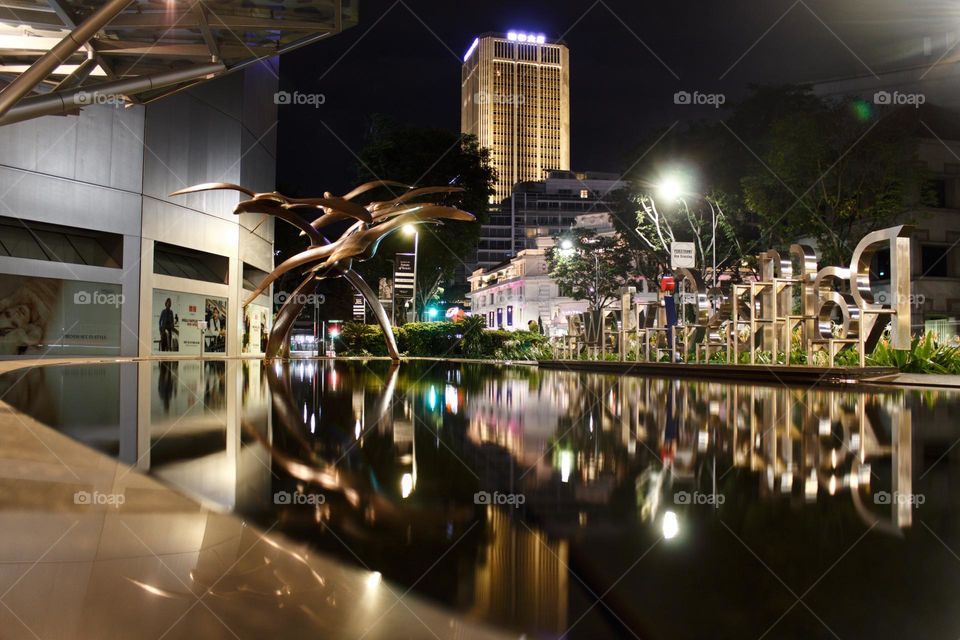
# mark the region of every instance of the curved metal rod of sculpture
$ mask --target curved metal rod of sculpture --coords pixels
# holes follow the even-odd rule
[[[321,198],[290,198],[277,192],[257,193],[239,185],[220,182],[199,184],[169,194],[175,196],[212,190],[236,190],[250,197],[236,204],[233,214],[260,213],[263,217],[254,230],[270,215],[298,228],[308,241],[308,247],[276,267],[243,302],[245,308],[279,278],[293,269],[305,268],[303,280],[283,304],[277,315],[267,343],[266,358],[289,357],[289,334],[308,297],[315,292],[319,280],[330,277],[345,277],[371,307],[384,335],[388,353],[393,360],[399,360],[399,353],[389,318],[374,291],[352,268],[353,260],[363,261],[372,258],[384,237],[409,224],[441,224],[443,220],[474,221],[473,215],[458,208],[415,201],[422,196],[463,192],[464,188],[455,186],[413,187],[395,181],[377,180],[359,185],[343,196],[336,196],[326,191]],[[408,190],[399,196],[363,205],[352,202],[352,198],[380,187],[400,187]],[[332,243],[318,231],[321,227],[346,220],[355,221]],[[318,211],[323,213],[311,222],[300,217],[300,211]]]

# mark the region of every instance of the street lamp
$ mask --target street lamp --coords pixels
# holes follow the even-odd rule
[[[416,306],[417,284],[418,251],[419,237],[419,231],[415,224],[406,224],[403,228],[403,233],[408,236],[413,236],[414,240],[414,262],[413,285],[413,307],[412,311],[414,316],[413,321],[416,321]]]
[[[560,243],[560,248],[559,253],[564,258],[568,258],[573,255],[575,246],[573,241],[569,238],[563,238]],[[595,249],[594,251],[595,267],[595,284],[593,290],[596,300],[597,307],[599,304],[599,281],[600,277],[599,260],[599,250]],[[599,239],[594,240],[596,243]]]
[[[659,195],[666,200],[674,202],[680,199],[684,192],[684,186],[683,181],[677,176],[671,175],[665,177],[658,183],[657,188]]]
[[[680,176],[673,173],[662,178],[656,187],[660,197],[671,202],[681,202],[689,209],[684,197],[691,196],[701,199],[710,207],[712,219],[711,232],[711,250],[713,287],[717,286],[718,281],[716,263],[716,242],[717,214],[716,209],[708,197],[688,190],[685,180]]]

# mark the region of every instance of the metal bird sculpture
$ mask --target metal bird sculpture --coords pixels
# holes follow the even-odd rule
[[[309,295],[315,292],[319,280],[331,277],[344,277],[358,290],[372,309],[382,329],[391,359],[398,360],[399,354],[388,317],[377,296],[369,286],[352,268],[352,262],[368,260],[374,256],[382,239],[408,224],[440,224],[444,220],[474,221],[474,215],[453,207],[418,201],[423,196],[463,192],[464,188],[455,186],[412,187],[395,181],[377,180],[359,185],[341,197],[326,192],[319,198],[290,198],[277,192],[257,193],[239,185],[220,182],[200,184],[173,192],[171,196],[214,190],[235,190],[250,197],[236,204],[233,214],[260,213],[264,216],[258,226],[271,215],[299,229],[309,242],[307,248],[276,267],[244,301],[244,306],[248,305],[284,274],[294,269],[302,268],[304,277],[292,295],[287,298],[277,315],[268,340],[266,358],[285,357],[289,350],[289,334]],[[353,198],[374,189],[392,187],[407,189],[401,195],[363,205],[352,202]],[[347,220],[354,221],[335,241],[329,241],[319,230],[331,224]],[[321,214],[311,221],[301,217],[302,213],[316,212]]]

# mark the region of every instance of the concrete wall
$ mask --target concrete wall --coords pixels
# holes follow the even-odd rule
[[[144,108],[137,107],[128,109],[99,105],[84,109],[79,116],[49,116],[26,122],[0,127],[0,215],[116,233],[124,236],[122,268],[116,269],[0,256],[0,273],[120,284],[126,299],[121,311],[121,354],[136,355],[140,279],[141,185],[143,170],[143,149]]]
[[[123,292],[121,354],[146,356],[152,352],[152,289],[158,288],[227,298],[231,324],[227,339],[227,355],[238,355],[240,348],[243,261],[268,273],[273,267],[273,219],[252,230],[260,221],[260,215],[231,213],[242,195],[229,190],[173,197],[169,193],[198,183],[219,181],[237,183],[261,192],[275,189],[276,112],[272,94],[277,90],[278,61],[274,59],[148,105],[127,108],[101,105],[84,108],[78,116],[49,116],[0,128],[0,215],[122,234],[124,239],[122,268],[116,269],[0,256],[0,273],[38,276],[121,284]],[[229,284],[219,284],[153,274],[154,244],[158,241],[224,256],[229,260]],[[272,309],[267,294],[257,302]]]

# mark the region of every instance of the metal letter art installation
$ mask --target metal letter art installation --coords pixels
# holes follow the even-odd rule
[[[790,366],[794,338],[799,337],[799,346],[809,364],[818,351],[826,354],[831,367],[838,352],[856,348],[861,367],[887,330],[892,348],[902,350],[911,348],[910,225],[902,225],[867,233],[854,249],[849,267],[827,266],[819,269],[816,251],[807,245],[792,244],[787,257],[772,249],[758,255],[759,277],[756,281],[732,283],[728,292],[706,286],[698,269],[675,269],[679,323],[668,327],[664,311],[664,294],[639,294],[630,287],[621,296],[621,310],[605,310],[570,316],[568,334],[558,344],[561,357],[619,355],[620,360],[687,362],[711,361],[711,356],[724,350],[727,364],[739,362],[738,352],[749,352],[750,364],[756,363],[760,351],[767,352],[774,364],[781,353],[785,364]],[[890,262],[889,285],[884,292],[874,293],[870,281],[870,265],[877,250],[889,249]]]
[[[376,294],[352,267],[353,260],[364,261],[374,256],[383,238],[408,224],[437,223],[444,219],[451,220],[474,221],[474,215],[454,207],[413,201],[426,195],[464,192],[463,187],[443,186],[414,188],[395,181],[375,180],[358,186],[343,196],[335,196],[327,191],[322,198],[294,199],[276,192],[256,193],[238,185],[227,183],[204,183],[174,192],[171,196],[210,190],[236,190],[251,197],[236,204],[233,214],[260,213],[278,218],[298,228],[310,240],[307,248],[276,267],[245,300],[244,306],[248,305],[284,274],[294,269],[304,267],[304,279],[284,303],[277,315],[269,337],[266,352],[266,358],[289,356],[289,334],[309,295],[314,293],[321,278],[344,277],[359,291],[373,311],[383,332],[388,352],[392,359],[400,360],[390,321]],[[384,201],[375,201],[364,206],[350,201],[355,197],[378,187],[396,187],[407,189],[401,196]],[[345,220],[355,220],[335,241],[328,240],[318,229]],[[324,213],[310,222],[300,217],[299,212],[320,210]]]

